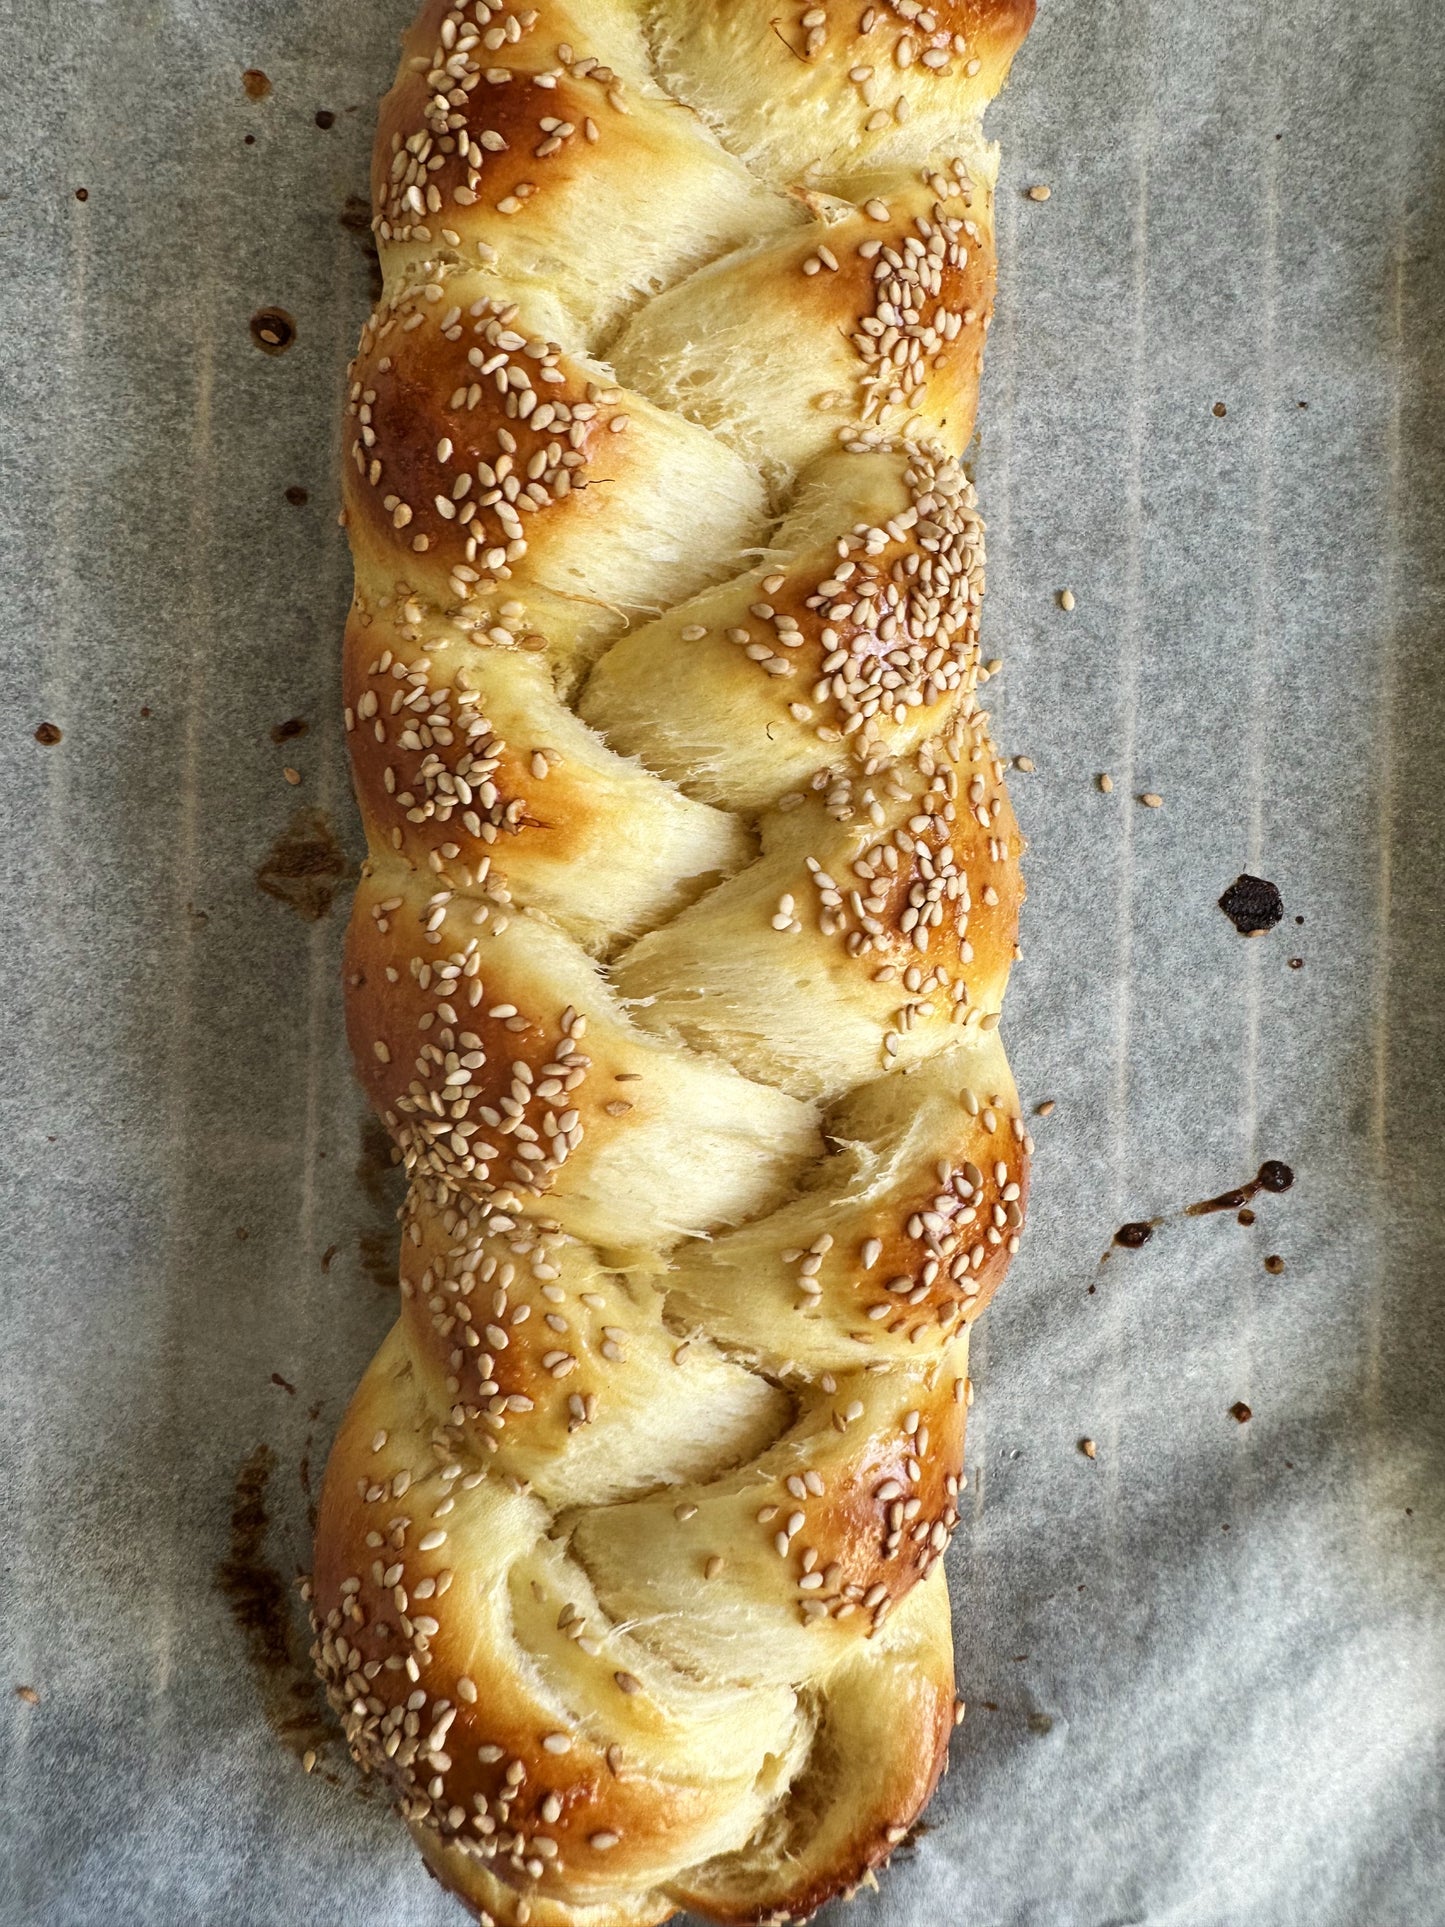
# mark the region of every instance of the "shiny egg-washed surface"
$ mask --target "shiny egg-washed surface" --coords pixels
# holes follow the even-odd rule
[[[978,124],[1030,23],[1033,0],[772,6],[431,0],[411,32],[381,120],[372,184],[385,290],[350,371],[346,511],[357,581],[346,637],[345,714],[370,851],[347,939],[348,1026],[360,1074],[408,1169],[399,1320],[355,1397],[326,1474],[311,1591],[319,1665],[357,1758],[388,1777],[431,1868],[487,1919],[552,1927],[654,1922],[685,1906],[726,1921],[799,1917],[862,1880],[907,1833],[943,1768],[955,1704],[943,1552],[958,1519],[968,1331],[1018,1249],[1030,1146],[996,1028],[1017,934],[1020,841],[979,697],[983,530],[964,469],[993,288],[992,151]]]

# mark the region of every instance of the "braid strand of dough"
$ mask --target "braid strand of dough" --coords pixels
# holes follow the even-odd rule
[[[1019,836],[978,694],[984,535],[964,468],[993,289],[993,149],[979,125],[1034,15],[1026,0],[621,0],[427,0],[382,109],[372,188],[385,288],[350,373],[345,508],[357,575],[345,646],[345,717],[369,848],[346,942],[348,1031],[364,1085],[406,1164],[399,1317],[344,1418],[324,1483],[311,1592],[318,1664],[357,1760],[387,1777],[430,1868],[487,1922],[632,1927],[689,1907],[724,1922],[798,1919],[870,1875],[912,1826],[945,1763],[955,1704],[944,1552],[959,1515],[968,1332],[1018,1248],[1031,1146],[996,1030],[1022,901]]]

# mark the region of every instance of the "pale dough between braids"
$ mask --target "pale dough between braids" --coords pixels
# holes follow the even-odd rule
[[[968,1331],[1017,1249],[1031,1147],[995,1026],[1017,937],[1020,840],[977,694],[984,534],[963,469],[993,288],[993,150],[978,125],[1033,17],[1033,0],[770,1],[428,0],[382,110],[373,181],[385,291],[350,372],[345,507],[357,572],[344,661],[346,716],[369,852],[347,936],[348,1024],[362,1079],[407,1164],[399,1318],[344,1419],[325,1479],[311,1593],[320,1668],[358,1760],[387,1774],[431,1869],[487,1919],[549,1927],[633,1927],[690,1907],[723,1921],[800,1918],[886,1860],[924,1805],[945,1762],[955,1703],[943,1551],[959,1516]]]

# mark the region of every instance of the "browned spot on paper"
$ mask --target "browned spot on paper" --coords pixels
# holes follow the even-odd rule
[[[297,332],[295,319],[286,311],[278,307],[264,307],[252,315],[250,329],[254,342],[265,352],[272,355],[280,355],[286,352],[295,341]]]
[[[294,717],[273,726],[270,733],[272,741],[277,744],[303,737],[308,733],[310,725],[304,718]]]
[[[404,1189],[394,1160],[392,1140],[380,1120],[369,1111],[362,1120],[356,1175],[368,1202],[376,1214],[376,1225],[358,1233],[358,1254],[362,1270],[379,1288],[392,1289],[398,1284],[399,1237],[395,1213]]]
[[[242,85],[248,97],[255,102],[261,100],[272,94],[272,82],[265,72],[256,68],[249,68],[242,73]]]
[[[338,219],[341,225],[356,238],[368,263],[371,298],[378,301],[383,291],[383,280],[372,222],[373,216],[370,200],[358,195],[347,197]]]
[[[320,1412],[322,1403],[319,1399],[308,1409],[307,1416],[308,1426],[298,1467],[298,1477],[302,1491],[306,1498],[308,1522],[313,1536],[317,1525],[317,1508],[313,1491],[311,1472],[311,1456],[316,1422]]]
[[[216,1567],[215,1582],[228,1601],[234,1623],[243,1636],[267,1721],[276,1735],[298,1756],[330,1739],[332,1730],[293,1605],[294,1591],[265,1554],[268,1528],[267,1491],[276,1456],[270,1445],[259,1444],[245,1460],[237,1473],[231,1514],[229,1553]]]
[[[1278,1193],[1288,1190],[1294,1184],[1294,1173],[1288,1165],[1277,1159],[1269,1159],[1262,1164],[1253,1180],[1211,1198],[1198,1201],[1185,1207],[1185,1215],[1193,1217],[1245,1207],[1261,1190]]]
[[[352,873],[347,859],[324,812],[308,806],[297,810],[255,873],[256,884],[266,894],[285,904],[306,921],[318,921],[329,913],[336,894]]]

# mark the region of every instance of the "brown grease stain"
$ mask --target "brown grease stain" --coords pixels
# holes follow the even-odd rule
[[[1260,1166],[1253,1180],[1213,1197],[1185,1206],[1179,1216],[1196,1217],[1224,1211],[1236,1211],[1241,1225],[1253,1225],[1257,1215],[1248,1208],[1249,1202],[1262,1191],[1278,1194],[1290,1190],[1296,1177],[1290,1166],[1277,1159],[1267,1159]],[[1166,1214],[1151,1220],[1130,1221],[1120,1226],[1113,1238],[1110,1250],[1105,1250],[1100,1262],[1106,1265],[1114,1248],[1138,1249],[1148,1243],[1156,1230],[1174,1214]],[[1088,1287],[1090,1296],[1095,1292],[1095,1284]]]
[[[346,200],[338,218],[341,225],[357,239],[368,264],[371,297],[374,302],[380,299],[383,289],[383,279],[375,237],[372,225],[373,214],[370,201],[359,195],[351,195]]]
[[[318,1516],[311,1475],[311,1458],[316,1422],[320,1412],[322,1402],[318,1400],[307,1411],[308,1427],[298,1468],[299,1482],[307,1503],[308,1524],[314,1537]]]
[[[352,874],[351,867],[324,812],[311,807],[298,808],[255,873],[255,881],[262,892],[285,904],[305,921],[318,921],[329,913],[337,893]]]
[[[380,1288],[391,1290],[397,1286],[399,1267],[399,1241],[395,1213],[401,1197],[402,1187],[394,1161],[392,1141],[382,1122],[369,1112],[362,1120],[360,1135],[361,1146],[355,1173],[367,1200],[378,1214],[379,1224],[358,1234],[358,1253],[362,1271]]]
[[[298,1757],[325,1744],[332,1736],[332,1727],[293,1608],[294,1590],[265,1555],[268,1526],[267,1490],[277,1457],[271,1447],[261,1443],[248,1455],[237,1472],[231,1515],[229,1553],[216,1567],[215,1583],[227,1600],[234,1623],[245,1639],[248,1659],[259,1690],[265,1716],[274,1733]]]
[[[1193,1217],[1229,1210],[1238,1210],[1246,1206],[1261,1190],[1277,1193],[1287,1191],[1294,1183],[1294,1174],[1291,1168],[1280,1160],[1270,1159],[1261,1165],[1254,1179],[1245,1184],[1208,1199],[1185,1206],[1185,1215]]]

